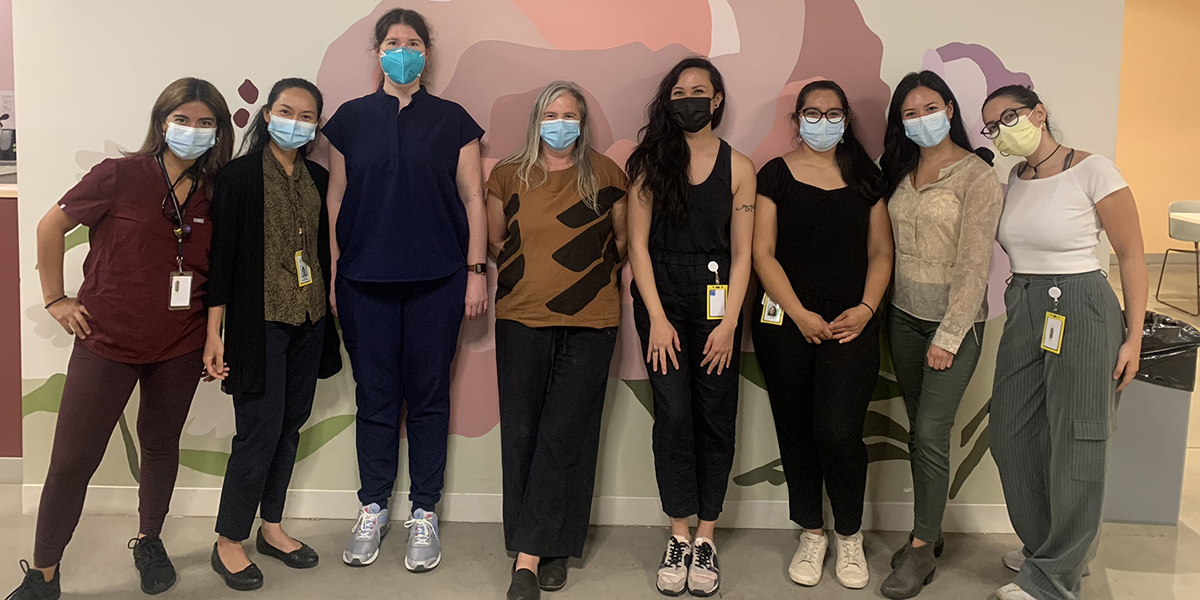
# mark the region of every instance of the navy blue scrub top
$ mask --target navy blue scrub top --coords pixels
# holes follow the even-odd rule
[[[422,86],[402,111],[398,100],[381,89],[370,95],[345,102],[321,130],[334,147],[345,156],[347,187],[339,212],[335,232],[340,254],[337,266],[338,275],[358,282],[408,282],[440,279],[465,268],[469,237],[467,215],[457,189],[457,171],[460,149],[485,133],[461,105],[429,94]]]

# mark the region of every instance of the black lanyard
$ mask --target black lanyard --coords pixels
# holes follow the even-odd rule
[[[164,198],[164,202],[169,198],[173,207],[174,223],[173,232],[177,240],[177,265],[182,272],[183,254],[183,239],[192,229],[184,221],[189,203],[198,186],[198,178],[195,174],[195,167],[190,168],[182,173],[173,183],[170,178],[161,155],[156,158],[169,187],[168,192],[168,197]],[[182,207],[181,207],[174,189],[181,180],[190,175],[192,179],[191,185]]]

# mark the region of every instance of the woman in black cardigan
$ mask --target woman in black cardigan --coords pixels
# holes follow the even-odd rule
[[[223,390],[233,395],[237,428],[226,473],[216,527],[219,536],[211,557],[212,568],[234,589],[249,590],[263,586],[263,574],[247,556],[241,543],[248,538],[257,512],[263,520],[256,539],[257,553],[279,559],[291,568],[313,568],[319,560],[314,550],[286,534],[280,523],[299,440],[299,430],[310,415],[318,379],[331,376],[341,369],[340,345],[328,303],[330,263],[328,223],[325,200],[329,172],[303,157],[316,134],[323,102],[319,89],[304,79],[285,79],[276,84],[246,137],[244,155],[228,164],[216,182],[212,213],[213,235],[205,303],[209,308],[209,329],[203,360],[209,377],[223,380]],[[225,340],[221,335],[222,316],[225,321]]]

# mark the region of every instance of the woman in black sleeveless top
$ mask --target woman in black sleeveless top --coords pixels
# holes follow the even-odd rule
[[[847,588],[863,588],[870,581],[860,531],[869,457],[863,440],[863,425],[880,366],[879,319],[874,318],[890,279],[893,255],[891,227],[886,206],[881,200],[885,180],[854,134],[852,114],[843,90],[833,81],[816,81],[803,87],[792,116],[799,129],[800,147],[766,164],[759,173],[754,263],[761,284],[752,318],[752,334],[770,399],[788,488],[791,519],[804,529],[788,573],[799,584],[813,586],[820,581],[828,544],[824,531],[821,490],[827,490],[835,519],[836,578]]]
[[[694,595],[708,596],[716,592],[720,582],[712,534],[723,503],[733,459],[738,387],[738,364],[741,339],[740,315],[750,276],[756,181],[752,162],[713,134],[724,111],[724,85],[719,71],[705,58],[686,58],[665,76],[647,109],[649,121],[626,166],[631,180],[629,212],[629,256],[635,279],[633,291],[635,321],[650,368],[655,418],[653,441],[657,479],[664,511],[671,520],[672,535],[660,566],[657,587],[663,594],[678,595],[689,589]],[[692,543],[689,518],[695,514],[700,522]]]

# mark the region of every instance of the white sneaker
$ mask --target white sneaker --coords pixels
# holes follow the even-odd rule
[[[843,586],[849,589],[863,589],[869,584],[869,572],[863,548],[863,539],[860,531],[852,536],[842,536],[835,533],[836,541],[836,577]]]
[[[689,591],[693,596],[704,597],[712,596],[718,591],[720,582],[719,567],[715,548],[711,539],[696,537],[693,543],[693,552],[692,563],[689,569],[687,582]]]
[[[990,598],[990,600],[1036,600],[1035,598],[1023,590],[1017,584],[1008,584],[995,592]]]
[[[659,592],[669,596],[678,596],[683,594],[687,588],[688,573],[692,560],[692,547],[690,541],[680,536],[671,536],[659,567],[656,586]]]
[[[805,531],[800,536],[799,546],[792,559],[789,569],[789,575],[795,583],[806,586],[816,586],[820,581],[823,571],[823,565],[828,546],[828,540],[824,534],[818,535]]]
[[[1022,549],[1011,551],[1003,555],[1002,560],[1003,564],[1009,569],[1016,572],[1020,572],[1026,560],[1025,556]]]

